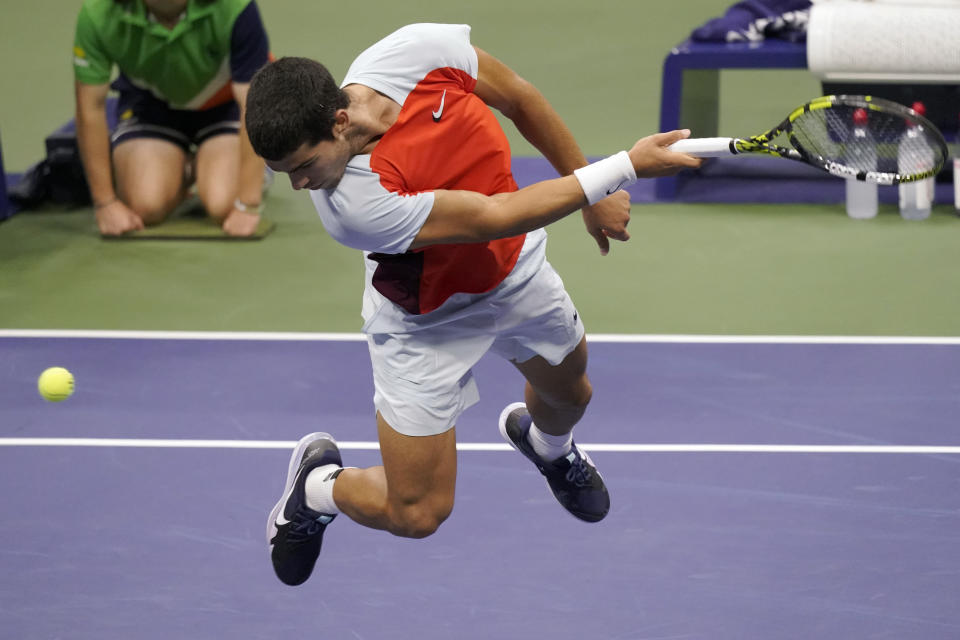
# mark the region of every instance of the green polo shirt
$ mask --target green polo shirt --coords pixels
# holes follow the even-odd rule
[[[267,38],[255,0],[190,0],[180,21],[170,30],[154,20],[141,0],[85,0],[78,16],[74,49],[74,68],[76,81],[87,84],[109,83],[114,64],[119,68],[120,76],[114,86],[120,90],[145,91],[176,109],[200,110],[213,107],[232,99],[229,90],[230,82],[248,82],[257,69],[266,64],[269,53]]]

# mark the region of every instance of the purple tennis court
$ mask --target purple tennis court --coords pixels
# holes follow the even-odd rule
[[[590,413],[575,433],[604,474],[614,502],[609,517],[595,526],[576,521],[555,502],[535,468],[498,439],[496,420],[502,406],[520,398],[521,378],[509,364],[490,356],[476,369],[482,400],[461,419],[457,506],[435,536],[416,542],[365,529],[342,517],[329,527],[315,575],[302,587],[285,587],[272,574],[264,534],[267,515],[282,488],[290,447],[306,431],[327,430],[341,440],[345,464],[363,466],[378,463],[366,345],[357,340],[7,337],[0,338],[0,465],[2,476],[0,626],[10,638],[275,638],[293,634],[323,638],[711,638],[960,638],[960,435],[960,342],[914,344],[638,341],[592,343],[590,371],[596,390]],[[36,375],[52,364],[69,368],[77,377],[77,393],[63,404],[45,404],[35,392]]]

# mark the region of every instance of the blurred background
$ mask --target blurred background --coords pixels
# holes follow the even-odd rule
[[[867,221],[850,220],[839,202],[828,204],[646,204],[634,206],[630,243],[616,245],[602,258],[576,215],[550,227],[549,253],[592,333],[871,335],[957,335],[960,313],[960,253],[952,203],[937,204],[930,219],[915,224],[901,220],[894,206],[882,205],[878,218]],[[264,240],[247,242],[173,241],[102,241],[90,209],[23,211],[0,225],[0,328],[358,332],[363,261],[357,252],[338,246],[325,233],[306,194],[293,192],[285,176],[279,176],[266,199],[266,215],[278,225]],[[685,0],[681,4],[609,0],[586,3],[563,0],[363,2],[362,7],[298,0],[270,0],[259,4],[275,56],[304,55],[323,61],[339,79],[358,52],[402,24],[421,21],[470,23],[473,41],[533,82],[564,117],[589,157],[609,155],[658,130],[662,64],[667,53],[701,24],[727,11],[727,0]],[[5,3],[0,53],[8,63],[0,67],[0,138],[7,172],[21,172],[43,157],[43,138],[73,116],[72,41],[79,2],[38,0],[30,3]],[[804,69],[721,71],[720,135],[749,135],[771,127],[794,107],[820,94],[820,82]],[[516,156],[534,156],[538,153],[505,123]]]

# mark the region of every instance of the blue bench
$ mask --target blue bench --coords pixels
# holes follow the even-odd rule
[[[694,137],[713,137],[721,134],[718,130],[719,98],[719,72],[723,69],[806,69],[806,44],[771,39],[756,43],[714,43],[686,41],[671,50],[664,61],[663,68],[660,119],[660,131],[668,131],[680,128],[690,128]],[[657,200],[675,200],[681,182],[691,177],[682,176],[656,179],[655,192]]]

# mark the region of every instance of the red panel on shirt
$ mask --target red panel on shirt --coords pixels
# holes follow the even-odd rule
[[[472,92],[476,82],[467,72],[444,67],[428,74],[407,97],[397,121],[380,140],[371,156],[370,166],[388,191],[404,194],[440,189],[473,191],[488,195],[518,190],[511,172],[509,143],[494,115],[483,101]],[[426,313],[435,309],[454,293],[483,293],[496,287],[510,272],[518,259],[525,235],[483,243],[436,245],[411,253],[382,260],[374,277],[374,284],[381,293],[412,313]],[[391,288],[377,283],[398,282],[397,262],[409,262],[402,278],[409,280],[411,266],[422,264],[418,282],[399,287],[409,294],[412,284],[418,294],[415,301],[408,295],[399,301]],[[370,254],[375,260],[382,254]]]

